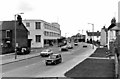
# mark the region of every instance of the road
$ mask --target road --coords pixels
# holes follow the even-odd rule
[[[29,59],[28,59],[21,61],[8,64],[2,66],[2,77],[64,77],[64,73],[71,69],[72,68],[76,65],[83,61],[85,59],[93,53],[92,50],[93,52],[93,50],[89,44],[87,48],[82,48],[82,47],[81,43],[79,46],[74,47],[74,49],[70,49],[69,51],[64,52],[60,52],[59,49],[60,48],[57,48],[53,49],[53,52],[58,53],[61,53],[63,59],[62,63],[58,64],[59,65],[54,65],[46,66],[44,61],[46,61],[44,60],[48,57],[40,57],[40,56]]]

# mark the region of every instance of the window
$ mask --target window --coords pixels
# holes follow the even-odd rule
[[[36,35],[36,42],[41,42],[41,35]]]
[[[41,22],[35,22],[36,29],[41,29]]]
[[[10,38],[12,34],[10,30],[6,30],[6,38]]]
[[[46,36],[46,31],[44,31],[44,36]]]
[[[30,31],[28,31],[28,35],[30,35]]]
[[[30,27],[30,23],[28,21],[26,24],[26,27]]]
[[[44,31],[44,35],[47,36],[47,31]]]
[[[46,36],[48,36],[48,32],[46,32]]]

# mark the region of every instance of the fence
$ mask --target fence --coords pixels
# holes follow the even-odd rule
[[[115,52],[115,77],[118,78],[119,76],[118,66],[119,66],[117,55]]]

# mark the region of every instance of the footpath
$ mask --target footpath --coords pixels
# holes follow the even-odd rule
[[[44,49],[48,48],[52,49],[57,47],[56,46],[52,46],[52,47],[38,48],[35,48],[31,49],[31,53],[26,55],[17,55],[17,59],[15,59],[15,54],[13,53],[0,56],[0,65],[3,65],[15,62],[25,60],[30,58],[34,58],[35,57],[40,56],[40,52]]]
[[[115,79],[115,64],[114,55],[110,60],[107,56],[106,58],[106,49],[104,48],[97,48],[95,52],[89,57],[81,63],[79,64],[69,71],[65,73],[65,75],[67,78],[76,79],[76,78],[79,79],[85,79],[83,78],[88,79],[98,79],[96,78],[101,79]]]
[[[118,67],[118,79],[120,79],[120,57],[119,55]]]

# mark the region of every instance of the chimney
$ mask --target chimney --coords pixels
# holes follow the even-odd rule
[[[17,22],[18,20],[20,26],[22,23],[22,18],[19,14],[17,17]]]

